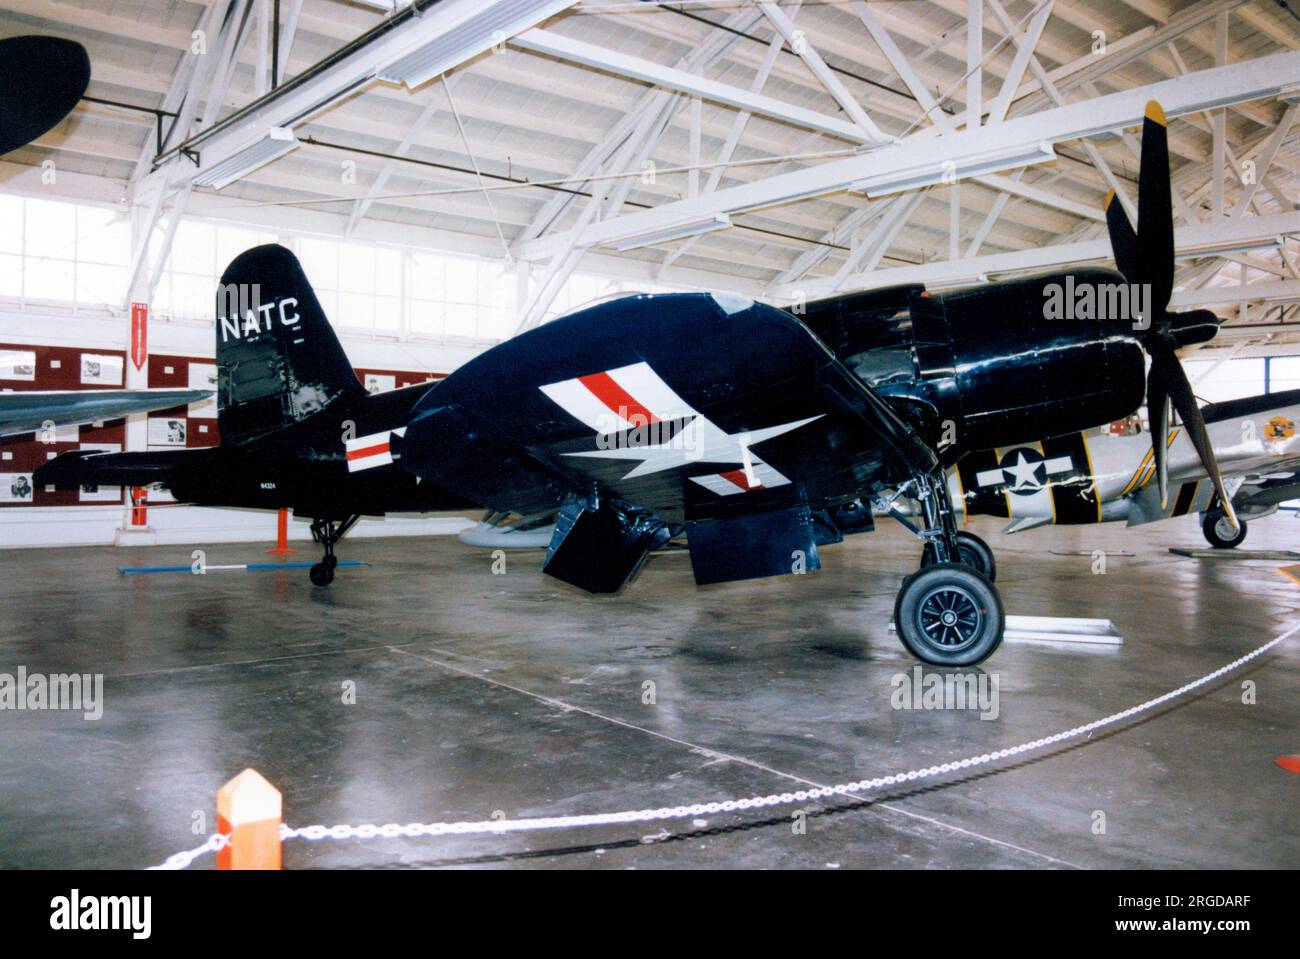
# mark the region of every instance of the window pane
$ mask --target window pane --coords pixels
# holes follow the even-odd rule
[[[77,209],[77,259],[81,261],[126,266],[129,260],[130,248],[130,228],[125,215],[113,210],[84,206]]]
[[[375,265],[374,288],[376,293],[386,296],[399,296],[401,291],[401,279],[402,255],[397,250],[376,250],[375,257]]]
[[[340,249],[339,272],[340,291],[371,294],[375,289],[375,251],[371,248],[355,244],[343,244]]]
[[[215,261],[215,231],[213,225],[182,221],[178,228],[174,242],[170,264],[172,269],[183,273],[219,276]]]
[[[74,271],[72,262],[56,260],[40,260],[27,258],[25,262],[24,287],[24,296],[33,299],[53,299],[70,301],[75,300]]]
[[[463,304],[474,304],[478,302],[477,275],[474,262],[457,259],[448,262],[446,276],[446,298],[452,302]]]
[[[467,305],[453,303],[447,305],[445,315],[445,331],[448,336],[474,337],[476,333],[475,314],[475,307]]]
[[[4,254],[0,254],[0,295],[4,296],[21,297],[22,290],[23,271],[22,267],[23,261],[19,256]]]
[[[374,305],[374,328],[381,331],[396,332],[399,327],[399,301],[397,297],[376,296],[373,301]]]
[[[209,276],[196,276],[177,273],[172,276],[172,309],[176,314],[206,318],[215,318],[215,283]]]
[[[0,229],[0,253],[21,253],[23,240],[23,199],[19,197],[0,195],[0,224],[4,224],[4,229]]]
[[[259,244],[262,239],[262,235],[255,231],[229,226],[222,224],[215,227],[217,243],[217,262],[221,271],[239,254]]]
[[[120,304],[125,294],[128,280],[128,271],[125,266],[105,265],[83,262],[77,264],[76,275],[76,298],[78,303],[91,304]]]
[[[489,307],[479,307],[478,333],[480,337],[492,339],[507,339],[513,332],[513,313],[506,310]]]
[[[35,200],[27,200],[26,205],[26,219],[25,252],[30,257],[36,256],[43,257],[56,256],[71,259],[75,256],[76,208],[69,204]]]
[[[1270,362],[1270,392],[1278,392],[1300,388],[1300,356],[1273,357]]]
[[[443,332],[443,316],[444,308],[442,304],[424,300],[411,300],[408,305],[408,324],[412,333],[429,336],[441,336]]]
[[[444,277],[445,264],[443,258],[431,255],[415,255],[413,261],[408,279],[410,295],[415,298],[429,300],[442,300],[446,296]]]
[[[338,325],[350,327],[357,327],[369,329],[373,327],[373,297],[366,295],[342,291],[340,295],[340,312],[338,317],[335,321]]]
[[[336,290],[338,286],[338,244],[328,241],[305,237],[300,240],[299,258],[310,281],[320,295],[321,290]]]

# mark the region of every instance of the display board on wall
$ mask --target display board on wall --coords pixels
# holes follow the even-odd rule
[[[0,507],[124,503],[121,487],[61,491],[34,487],[32,473],[47,460],[70,450],[121,451],[125,443],[125,419],[98,424],[59,428],[44,436],[33,433],[0,438]],[[127,358],[125,351],[0,343],[0,390],[59,390],[123,388]],[[148,388],[208,389],[214,393],[208,401],[149,413],[145,440],[149,449],[190,449],[220,445],[216,400],[216,365],[211,358],[154,353],[150,358]],[[359,381],[371,394],[441,380],[445,374],[405,370],[360,368],[355,371]],[[171,500],[165,493],[150,492],[151,503]]]
[[[45,506],[68,506],[122,502],[122,488],[85,487],[76,491],[36,488],[32,479],[34,471],[50,458],[72,450],[121,451],[125,437],[125,421],[120,419],[98,424],[57,428],[46,433],[31,433],[0,438],[0,507]],[[0,344],[0,390],[13,391],[121,389],[124,385],[125,351],[16,344]]]

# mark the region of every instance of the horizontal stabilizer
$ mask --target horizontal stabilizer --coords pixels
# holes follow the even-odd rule
[[[688,543],[696,582],[700,585],[811,571],[820,569],[814,520],[808,505],[802,504],[794,507],[727,518],[688,523],[687,529]]]
[[[76,489],[82,486],[147,486],[157,484],[169,486],[187,476],[202,476],[208,473],[219,448],[175,450],[119,453],[81,450],[67,452],[39,467],[32,480],[36,486],[50,485],[60,489]]]

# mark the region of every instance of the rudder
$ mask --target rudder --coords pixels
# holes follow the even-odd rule
[[[223,445],[237,445],[253,441],[271,431],[304,420],[340,399],[364,394],[363,390],[296,256],[283,246],[271,244],[248,249],[229,264],[220,280],[216,305],[216,358],[218,370],[218,423]]]

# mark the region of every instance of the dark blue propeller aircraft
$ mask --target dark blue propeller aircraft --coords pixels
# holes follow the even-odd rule
[[[1073,285],[1148,284],[1153,293],[1146,317],[1048,319],[1044,291],[1067,276],[1059,273],[942,294],[911,285],[815,301],[797,314],[730,294],[634,295],[565,316],[488,350],[441,381],[369,397],[361,388],[294,254],[276,245],[240,254],[222,277],[223,290],[261,287],[254,306],[217,312],[220,446],[209,450],[64,454],[38,472],[38,484],[164,485],[181,501],[209,505],[292,509],[310,518],[325,555],[310,576],[320,586],[333,581],[336,542],[362,514],[475,507],[521,516],[558,515],[542,571],[590,592],[616,592],[634,577],[649,553],[684,532],[697,583],[706,584],[816,570],[821,547],[872,527],[870,504],[915,500],[924,561],[897,593],[894,622],[907,649],[929,663],[966,666],[988,658],[1003,638],[1004,610],[976,538],[958,532],[943,472],[964,454],[1100,425],[1135,412],[1144,398],[1145,353],[1153,359],[1147,391],[1156,403],[1171,397],[1223,497],[1203,422],[1173,350],[1214,336],[1219,322],[1210,312],[1166,314],[1173,277],[1172,216],[1163,114],[1151,103],[1144,126],[1138,233],[1112,203],[1109,224],[1119,270],[1075,270]]]

